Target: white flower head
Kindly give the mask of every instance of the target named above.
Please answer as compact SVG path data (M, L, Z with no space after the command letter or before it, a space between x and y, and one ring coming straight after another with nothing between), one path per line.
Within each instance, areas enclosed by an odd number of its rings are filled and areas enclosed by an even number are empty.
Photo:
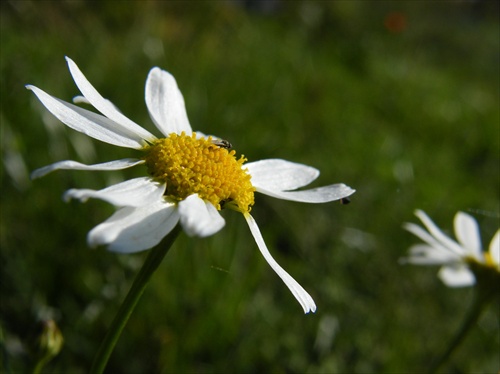
M458 287L471 286L476 283L478 274L497 274L492 278L497 278L500 272L500 228L495 234L489 246L488 253L482 250L479 228L475 219L468 214L461 212L456 213L454 220L455 235L458 241L453 240L443 233L423 211L418 210L414 213L422 222L427 230L413 223L404 223L404 228L423 240L426 244L416 244L410 247L410 256L404 259L403 262L419 265L441 265L438 276L448 287Z
M149 249L157 245L177 224L181 224L185 232L191 236L205 237L215 234L226 224L219 211L224 208L230 208L243 214L263 256L288 287L301 305L305 313L317 310L312 298L273 258L267 248L257 225L250 212L254 202L254 191L285 200L314 203L322 203L342 199L354 193L353 189L343 184L336 184L308 190L293 191L310 183L318 177L319 171L311 167L279 159L270 159L247 163L244 156L236 157L228 142L193 132L187 116L183 97L173 76L169 73L156 67L150 71L146 81L145 100L151 119L164 137L158 138L126 117L109 101L101 96L71 59L66 58L72 76L83 96L78 96L74 102L91 104L100 114L82 108L54 97L34 86L27 86L53 115L69 127L101 141L118 146L136 149L143 151L143 157L139 159L130 158L89 165L70 160L58 162L34 171L31 178L37 178L59 169L88 170L119 170L139 165L146 166L148 176L125 181L100 190L80 189L69 189L64 196L66 200L74 198L83 201L92 198L104 200L116 206L117 210L111 217L91 230L88 235L88 242L91 247L105 245L111 251L130 253Z

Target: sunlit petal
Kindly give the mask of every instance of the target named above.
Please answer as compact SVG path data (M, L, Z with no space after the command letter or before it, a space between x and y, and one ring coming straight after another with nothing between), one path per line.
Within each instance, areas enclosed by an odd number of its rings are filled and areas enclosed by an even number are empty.
M91 105L90 101L82 95L74 96L72 100L74 104L84 104Z
M432 236L439 242L443 245L456 253L460 255L464 255L464 249L457 243L444 234L424 212L420 210L416 210L415 214L422 222Z
M71 128L98 140L117 146L138 149L142 148L146 143L143 137L139 134L115 122L108 118L59 99L52 96L40 89L34 86L29 85L25 87L33 92L47 109L57 118L66 125Z
M178 203L179 207L180 221L186 233L191 236L206 237L214 234L222 229L225 224L225 220L211 203L204 201L197 196L199 195L192 195Z
M183 130L187 134L191 134L192 130L187 115L183 96L177 85L175 78L169 73L156 67L150 71L146 82L145 95L146 104L153 121L160 131L166 136L172 133L180 134Z
M267 159L254 162L246 163L244 166L252 177L252 185L260 190L273 192L291 190L305 186L313 181L319 176L320 172L315 168L301 164L279 159Z
M303 308L304 313L315 312L316 310L316 306L311 296L278 264L271 255L264 241L257 224L250 214L246 213L245 218L260 250L265 259L272 268L283 281Z
M449 287L463 287L470 286L475 284L475 278L472 272L464 265L458 266L446 266L442 267L438 273L438 277Z
M166 185L155 182L149 177L142 177L129 180L119 183L98 191L89 189L70 189L63 195L66 202L72 198L85 202L90 198L100 199L108 202L116 206L127 206L138 207L155 203L161 200L165 191Z
M447 250L445 246L444 246L439 242L431 235L420 226L416 224L412 223L405 223L403 226L406 230L412 233L431 246L435 248L443 249ZM453 254L455 252L449 251ZM454 254L458 257L460 256L456 254Z
M497 230L497 231L490 243L489 250L490 255L497 267L500 267L500 230Z
M479 229L477 222L473 217L467 214L462 212L458 212L455 216L454 221L455 235L458 240L467 251L469 255L479 260L483 259L482 258L482 249L481 240L480 236Z
M341 199L350 196L356 191L345 184L336 184L302 191L274 191L257 188L256 191L280 199L308 203L325 203Z
M455 255L453 252L447 250L443 247L436 247L423 244L417 244L410 247L410 257L404 259L403 262L408 263L420 265L439 265L455 263L460 260L460 257Z
M40 178L53 171L62 169L71 170L105 171L120 170L132 167L144 163L144 160L134 159L130 158L128 159L124 159L107 162L98 164L88 165L84 164L74 161L70 160L60 161L44 167L37 169L31 173L31 178L33 179Z
M152 134L125 116L119 111L116 108L110 101L102 97L99 93L86 78L75 63L70 58L66 57L67 62L72 76L76 84L86 99L100 112L113 121L127 129L128 131L137 135L140 139L149 140L153 140L156 138Z
M160 243L160 242L175 226L179 220L179 214L175 204L162 201L138 208L132 207L125 207L120 209L104 222L92 229L87 236L89 246L94 247L101 245L106 245L110 251L125 253L131 253L149 249Z

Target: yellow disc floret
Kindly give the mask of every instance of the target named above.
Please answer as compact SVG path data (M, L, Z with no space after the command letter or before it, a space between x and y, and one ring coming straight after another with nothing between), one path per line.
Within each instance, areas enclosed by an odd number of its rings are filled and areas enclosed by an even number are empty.
M158 181L166 183L166 189L165 196L176 201L181 201L193 194L197 194L202 199L211 203L219 210L223 207L228 207L243 212L249 212L254 202L254 193L255 189L250 182L251 177L242 166L246 159L243 155L236 159L234 150L229 150L214 143L211 138L197 138L195 133L187 136L183 131L181 135L173 133L166 138L158 139L151 145L145 148L146 153L145 160L150 175Z

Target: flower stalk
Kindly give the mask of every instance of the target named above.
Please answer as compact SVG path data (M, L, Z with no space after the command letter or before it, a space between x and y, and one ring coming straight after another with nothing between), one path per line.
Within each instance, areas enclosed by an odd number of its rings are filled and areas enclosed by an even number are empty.
M479 285L475 287L474 298L470 308L459 329L454 337L450 342L446 349L432 364L428 372L431 374L437 373L443 364L446 363L451 356L459 347L473 327L478 321L483 311L496 293L491 291L491 287L486 288Z
M136 277L126 297L115 316L109 329L97 352L90 370L90 373L94 374L103 373L112 352L127 322L150 280L152 275L157 269L159 265L174 242L181 230L181 226L177 225L170 233L161 244L150 250L146 259L142 267Z

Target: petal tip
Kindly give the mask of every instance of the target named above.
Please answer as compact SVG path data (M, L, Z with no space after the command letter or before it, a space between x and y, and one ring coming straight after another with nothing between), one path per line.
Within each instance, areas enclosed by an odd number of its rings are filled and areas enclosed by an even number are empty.
M311 305L310 305L308 309L304 308L304 314L315 313L317 308L315 304Z
M71 67L71 65L76 65L76 64L70 57L66 56L65 55L65 59L68 65Z
M47 174L44 170L44 168L40 168L35 170L30 174L30 180L33 180L38 179L42 177Z

